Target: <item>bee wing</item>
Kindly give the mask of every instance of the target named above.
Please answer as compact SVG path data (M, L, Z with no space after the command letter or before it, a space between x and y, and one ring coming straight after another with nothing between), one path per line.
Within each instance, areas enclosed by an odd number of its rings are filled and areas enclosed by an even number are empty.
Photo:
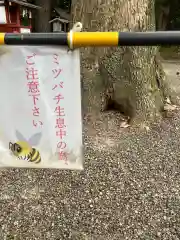
M25 137L24 137L17 129L15 133L17 138L19 141L27 141Z
M42 136L42 135L41 131L40 133L37 133L32 136L31 137L28 142L29 142L29 144L33 146L37 146L39 143Z

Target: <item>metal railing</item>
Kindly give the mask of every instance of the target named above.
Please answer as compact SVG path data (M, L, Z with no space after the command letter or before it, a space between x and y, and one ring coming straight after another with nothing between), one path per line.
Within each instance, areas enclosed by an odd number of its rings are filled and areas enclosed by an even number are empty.
M0 33L0 45L6 44L7 45L54 45L71 46L71 48L82 47L87 47L91 46L95 47L120 46L145 46L168 45L180 45L180 31L158 31L154 32L80 32L58 33L23 33L25 34L17 33Z

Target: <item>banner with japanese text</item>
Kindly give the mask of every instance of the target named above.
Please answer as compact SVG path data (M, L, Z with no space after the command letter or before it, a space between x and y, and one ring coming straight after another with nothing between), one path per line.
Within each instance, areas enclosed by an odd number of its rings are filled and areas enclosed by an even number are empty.
M0 48L0 150L0 167L49 168L72 169L83 169L82 123L81 112L81 98L80 75L80 58L78 50L68 52L67 48L59 47L35 46L4 46Z

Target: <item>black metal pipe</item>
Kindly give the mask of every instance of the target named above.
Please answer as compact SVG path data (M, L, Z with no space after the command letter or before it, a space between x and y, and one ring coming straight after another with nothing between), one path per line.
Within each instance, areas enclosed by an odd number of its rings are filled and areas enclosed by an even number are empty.
M11 45L57 45L79 47L87 47L92 46L96 47L107 46L145 46L168 45L180 45L180 31L158 31L154 32L92 32L58 33L30 33L26 34L6 33L0 33L0 45L4 44Z
M4 43L8 45L67 45L67 33L38 33L22 34L6 33L4 37Z
M120 32L119 35L119 40L118 45L122 46L126 45L127 46L147 46L166 45L180 45L180 31L158 31L154 32Z

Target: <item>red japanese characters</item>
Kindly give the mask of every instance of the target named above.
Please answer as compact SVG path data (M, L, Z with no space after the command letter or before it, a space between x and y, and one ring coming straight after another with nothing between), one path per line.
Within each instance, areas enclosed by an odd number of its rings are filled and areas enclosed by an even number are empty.
M53 94L54 95L53 99L56 105L54 111L56 115L55 130L56 132L57 142L58 156L59 160L63 160L67 165L67 153L66 149L67 145L65 139L67 132L66 125L64 117L65 117L65 110L62 104L64 100L64 97L62 92L64 87L64 83L62 79L60 80L58 80L58 78L62 72L62 70L60 67L59 58L58 54L54 54L53 57L53 62L55 66L53 70L52 71L53 75L54 85L52 88Z
M26 75L28 91L30 97L32 97L33 107L32 111L33 119L32 123L34 127L38 127L43 125L43 123L40 118L40 108L38 107L38 103L40 96L39 83L38 70L35 63L36 54L32 54L32 55L26 57Z

